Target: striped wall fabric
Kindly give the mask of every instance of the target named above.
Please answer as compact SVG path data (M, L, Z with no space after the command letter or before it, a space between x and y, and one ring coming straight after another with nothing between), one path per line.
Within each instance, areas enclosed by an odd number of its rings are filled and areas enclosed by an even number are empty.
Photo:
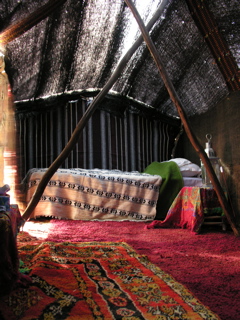
M153 161L164 161L170 159L175 139L179 129L168 123L158 120L154 120L126 110L122 116L117 116L106 111L97 109L84 129L78 142L61 167L64 168L77 168L90 169L94 168L105 169L117 169L125 171L143 171L145 167ZM17 123L18 130L19 162L21 180L25 176L28 170L32 168L47 168L56 158L61 152L68 141L78 122L88 107L90 100L81 100L71 101L65 105L46 112L24 116L19 115Z

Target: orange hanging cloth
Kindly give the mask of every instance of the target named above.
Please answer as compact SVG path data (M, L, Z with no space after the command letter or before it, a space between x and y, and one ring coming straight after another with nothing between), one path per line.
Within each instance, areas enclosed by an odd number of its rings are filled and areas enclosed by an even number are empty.
M15 121L13 105L10 88L9 84L8 77L5 71L5 66L4 55L0 52L0 187L7 183L10 187L10 191L11 195L14 199L10 200L15 200L14 192L15 188L16 170L16 149Z

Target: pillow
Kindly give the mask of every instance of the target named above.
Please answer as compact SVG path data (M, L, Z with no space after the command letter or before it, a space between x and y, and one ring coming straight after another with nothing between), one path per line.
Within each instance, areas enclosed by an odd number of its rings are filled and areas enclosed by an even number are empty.
M201 169L198 165L191 163L189 164L184 165L180 167L179 168L181 173L183 177L188 177L199 176L201 173Z
M174 158L169 160L170 161L172 161L176 163L179 167L189 164L191 164L191 161L188 160L184 158Z

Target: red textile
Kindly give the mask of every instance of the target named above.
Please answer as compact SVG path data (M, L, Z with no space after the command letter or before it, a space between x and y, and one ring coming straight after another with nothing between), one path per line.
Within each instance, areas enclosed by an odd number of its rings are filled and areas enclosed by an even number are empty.
M175 199L170 208L164 221L159 221L156 220L146 226L147 229L156 228L186 228L190 230L195 233L198 233L204 220L204 215L206 214L210 215L215 214L221 215L223 212L218 201L216 194L214 189L210 188L188 187L183 187Z
M206 307L182 285L168 274L148 260L145 255L138 254L131 246L124 242L59 242L42 242L26 234L20 233L18 237L19 254L25 265L31 269L32 285L24 290L14 290L9 297L0 300L0 319L13 320L19 319L26 320L34 319L57 320L83 319L81 320L106 319L138 320L180 319L203 320L209 319L214 320L220 320L220 318Z

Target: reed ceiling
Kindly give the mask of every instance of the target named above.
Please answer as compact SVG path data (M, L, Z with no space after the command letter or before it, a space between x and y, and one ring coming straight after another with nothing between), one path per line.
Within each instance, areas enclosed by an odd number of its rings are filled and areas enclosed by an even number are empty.
M85 0L79 1L67 0L61 4L46 18L20 36L8 42L3 50L6 58L6 68L16 103L22 101L26 108L31 108L31 102L54 97L59 100L62 96L77 93L90 95L102 88L116 68L120 60L141 33L127 5L121 0ZM151 0L146 1L136 0L134 2L145 24L149 22L159 6L161 6L161 13L151 29L150 34L159 52L165 67L188 115L191 116L205 113L232 91L239 90L240 44L240 0L171 0L167 1ZM127 97L131 101L136 100L164 115L175 118L179 117L144 41L130 59L121 75L110 90L119 97ZM0 32L23 19L49 1L43 0L2 0L0 4Z

